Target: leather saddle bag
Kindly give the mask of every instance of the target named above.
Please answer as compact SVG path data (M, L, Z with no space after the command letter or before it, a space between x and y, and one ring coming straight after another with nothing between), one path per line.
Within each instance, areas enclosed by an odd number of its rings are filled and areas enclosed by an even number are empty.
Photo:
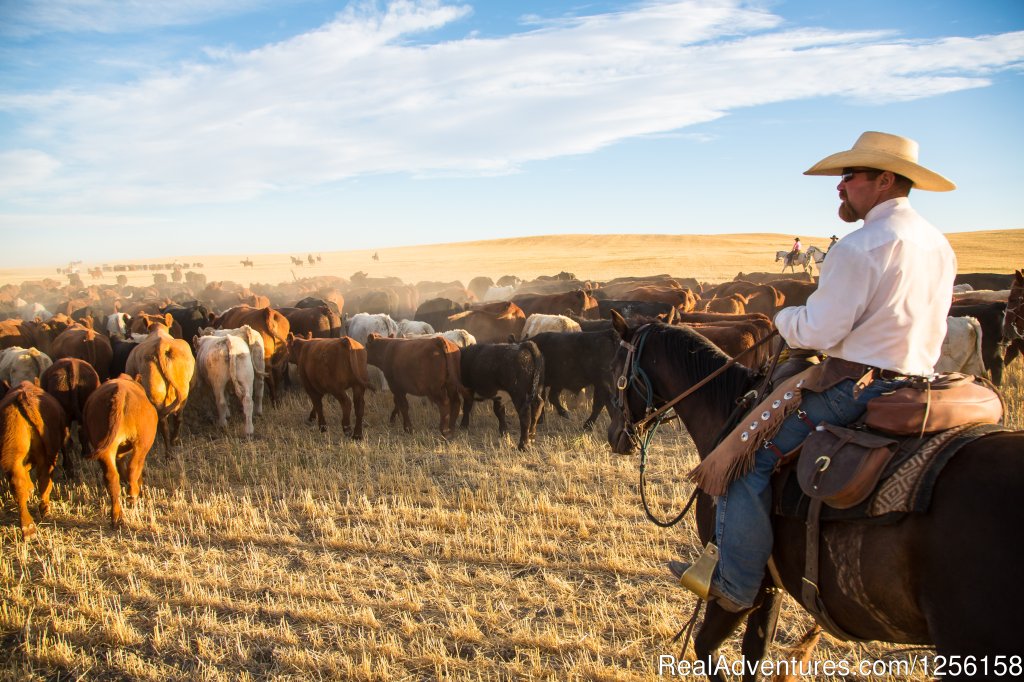
M914 380L907 386L874 398L868 402L864 421L868 427L888 434L902 436L920 436L941 431L967 423L999 423L1003 414L1003 406L999 395L985 381L974 376L957 373L945 373L930 381L924 378Z
M840 509L845 509L857 505L869 496L874 489L883 471L897 450L899 441L868 432L822 423L804 440L797 465L798 481L803 492L813 499L820 499L829 506Z

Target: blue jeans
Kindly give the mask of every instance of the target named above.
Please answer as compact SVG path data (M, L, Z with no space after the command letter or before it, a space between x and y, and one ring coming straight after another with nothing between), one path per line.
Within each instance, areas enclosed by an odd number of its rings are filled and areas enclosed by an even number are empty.
M725 494L716 500L716 537L720 552L713 583L724 595L740 605L750 606L758 592L772 548L773 538L771 519L771 491L770 480L778 458L774 450L763 447L756 452L754 469L731 483ZM814 425L824 422L841 426L852 423L864 413L867 401L883 393L900 388L906 381L875 380L854 399L853 392L854 380L845 380L823 393L803 392L800 408ZM794 412L785 421L772 442L785 454L794 449L809 435L811 428Z

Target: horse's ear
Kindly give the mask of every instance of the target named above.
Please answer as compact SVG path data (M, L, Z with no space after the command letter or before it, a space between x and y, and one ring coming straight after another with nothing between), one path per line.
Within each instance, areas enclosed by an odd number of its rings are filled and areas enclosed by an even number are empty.
M613 328L621 338L626 339L629 332L628 324L617 310L612 309L611 314L612 324Z

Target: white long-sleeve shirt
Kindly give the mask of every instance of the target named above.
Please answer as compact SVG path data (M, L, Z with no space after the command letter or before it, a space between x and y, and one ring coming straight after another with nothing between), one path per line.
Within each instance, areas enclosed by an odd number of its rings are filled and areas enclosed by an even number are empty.
M957 266L955 254L944 236L913 209L905 196L881 203L868 212L863 226L837 242L821 265L819 285L805 305L785 308L776 315L775 323L780 333L792 347L824 351L827 355L916 376L931 374L940 354Z

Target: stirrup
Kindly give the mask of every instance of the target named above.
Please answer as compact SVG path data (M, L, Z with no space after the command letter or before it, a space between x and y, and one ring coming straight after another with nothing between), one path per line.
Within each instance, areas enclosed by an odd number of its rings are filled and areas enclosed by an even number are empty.
M708 600L711 583L714 571L719 559L719 549L713 542L708 542L702 554L679 578L680 585L694 593L704 600Z

